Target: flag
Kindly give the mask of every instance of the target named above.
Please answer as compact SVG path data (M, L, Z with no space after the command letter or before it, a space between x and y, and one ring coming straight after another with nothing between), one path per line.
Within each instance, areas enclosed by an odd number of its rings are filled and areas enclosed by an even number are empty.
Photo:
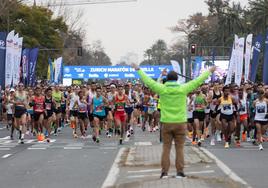
M193 79L197 78L200 74L200 69L201 71L202 65L203 57L199 56L197 56L195 60L194 66L193 69Z
M257 73L258 66L259 62L259 58L262 46L263 38L264 37L260 34L257 36L256 37L254 41L253 52L253 57L251 71L251 75L250 80L253 82L255 82L256 77Z
M23 85L28 85L28 72L29 58L29 54L30 50L29 48L25 48L24 50L23 48L22 55L22 60L21 64L22 68L22 82L25 84Z
M3 89L5 86L5 63L6 47L6 41L7 33L4 32L0 32L0 85Z
M214 67L215 63L215 53L216 53L214 48L213 47L212 54L212 64ZM215 80L215 75L213 72L211 76L211 81L214 82Z
M39 50L38 48L34 48L30 50L29 54L28 71L28 85L30 86L34 86L36 82L36 67L38 55Z
M54 77L54 82L58 84L59 82L60 84L60 78L62 63L62 57L61 57L57 58L57 59L55 63L55 70L54 68L55 72Z
M183 75L186 76L186 62L184 58L183 59ZM182 80L184 84L186 81L186 77L183 77Z
M264 84L268 85L268 28L267 31L265 41L265 52L264 57L263 72L263 80Z
M13 69L14 67L12 79L13 81L13 85L18 85L18 84L20 80L20 70L21 72L20 67L21 59L22 45L23 39L22 37L20 38L15 38L14 41L15 39L14 50L14 62ZM16 37L19 35L14 36Z
M13 55L14 39L15 31L13 30L7 35L6 42L6 50L5 67L5 86L11 86L13 73L12 74L13 68Z
M247 81L251 78L249 78L250 68L251 52L252 46L252 42L253 34L249 34L246 39L246 45L245 60L245 66L244 77L245 81Z
M178 80L177 81L178 83L182 83L183 81L182 80L182 76L180 76L181 74L181 68L178 62L174 60L169 61L171 62L173 68L173 72L174 70L177 74L178 72Z
M233 46L231 54L231 58L230 58L228 70L227 75L225 82L225 85L227 85L231 84L232 80L233 73L235 73L236 65L235 66L236 60L236 50L239 44L238 41L239 39L237 35L235 35Z
M239 87L241 84L242 76L243 72L243 68L244 52L244 48L245 38L239 38L238 43L238 47L236 51L236 67L235 78L235 82Z
M52 65L52 61L49 57L48 61L48 65L47 76L47 81L48 79L50 83L51 81L51 69Z

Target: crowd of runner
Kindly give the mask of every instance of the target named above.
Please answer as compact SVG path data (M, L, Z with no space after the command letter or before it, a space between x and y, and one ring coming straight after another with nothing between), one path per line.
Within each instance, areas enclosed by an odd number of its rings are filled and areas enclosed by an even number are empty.
M33 136L44 134L46 142L50 142L51 136L57 136L63 127L67 125L72 128L73 132L72 136L75 140L80 137L85 140L88 129L92 129L93 133L92 138L94 142L100 143L100 134L103 133L110 138L115 136L119 138L119 143L122 144L125 137L129 137L134 134L134 126L140 126L143 131L148 131L153 132L161 130L160 116L161 104L161 99L146 87L139 83L133 84L129 82L122 84L99 84L93 82L87 85L65 87L58 85L52 86L38 85L34 88L26 87L21 83L15 88L7 88L1 92L0 100L1 104L0 108L3 120L2 122L6 124L6 128L10 131L10 139L15 139L14 132L18 133L19 142L23 145L26 134ZM222 144L224 148L229 148L231 143L240 148L241 142L251 142L263 150L262 142L267 141L266 134L268 124L268 86L261 84L245 83L239 87L234 84L226 86L222 83L214 82L215 83L204 84L194 92L189 94L187 100L188 132L188 139L191 139L193 145L201 146L205 140L209 140L211 146L218 144ZM162 83L166 80L161 78L157 80Z

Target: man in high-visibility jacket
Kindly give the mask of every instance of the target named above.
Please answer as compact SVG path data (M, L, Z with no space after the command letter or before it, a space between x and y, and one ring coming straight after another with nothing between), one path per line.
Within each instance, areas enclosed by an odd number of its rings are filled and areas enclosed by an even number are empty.
M212 67L207 71L197 78L185 84L181 85L177 83L178 77L177 73L173 71L170 71L167 76L167 80L165 84L161 84L155 81L146 75L136 64L132 66L137 70L139 75L141 79L151 90L159 95L161 100L161 116L160 121L162 124L162 131L163 147L161 163L162 168L162 172L160 178L167 178L170 165L170 151L173 139L175 141L176 157L176 161L175 161L177 172L176 178L185 177L184 172L184 156L183 149L185 140L185 136L187 124L187 111L186 104L187 94L198 88L211 74L215 71L216 67Z

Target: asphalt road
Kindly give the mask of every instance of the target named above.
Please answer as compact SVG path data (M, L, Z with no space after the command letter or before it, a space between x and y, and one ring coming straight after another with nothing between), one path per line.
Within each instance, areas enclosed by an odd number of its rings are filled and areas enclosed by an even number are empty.
M92 187L97 188L101 186L107 175L114 160L119 148L117 139L113 139L103 138L100 144L93 143L90 137L85 140L72 138L70 128L64 128L63 133L56 137L52 137L52 143L39 143L34 139L25 139L26 144L22 145L18 144L18 140L11 141L6 137L10 133L5 129L0 129L0 176L0 188L12 188L16 187L25 188L45 188L49 187L66 188L74 188L72 187L87 188Z
M268 173L268 144L267 142L263 144L264 150L259 152L258 146L254 146L250 143L242 143L242 147L237 149L234 145L229 149L225 150L223 144L218 144L215 146L211 147L208 143L203 146L206 148L231 169L240 177L248 183L251 187L256 188L266 188L268 184L267 171Z

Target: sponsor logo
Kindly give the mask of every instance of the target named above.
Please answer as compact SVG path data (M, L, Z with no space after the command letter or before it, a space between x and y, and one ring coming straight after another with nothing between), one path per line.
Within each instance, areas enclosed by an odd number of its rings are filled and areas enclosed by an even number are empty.
M83 78L85 76L83 75L85 74L82 73L78 74L78 76L79 78Z
M91 78L99 78L99 75L97 74L89 74L88 77Z
M70 73L70 68L66 67L65 66L64 70L66 73Z
M72 77L72 74L64 74L64 77Z
M130 73L131 74L124 74L125 77L130 78L135 78L135 75Z
M0 41L0 47L5 47L5 41L1 40Z

